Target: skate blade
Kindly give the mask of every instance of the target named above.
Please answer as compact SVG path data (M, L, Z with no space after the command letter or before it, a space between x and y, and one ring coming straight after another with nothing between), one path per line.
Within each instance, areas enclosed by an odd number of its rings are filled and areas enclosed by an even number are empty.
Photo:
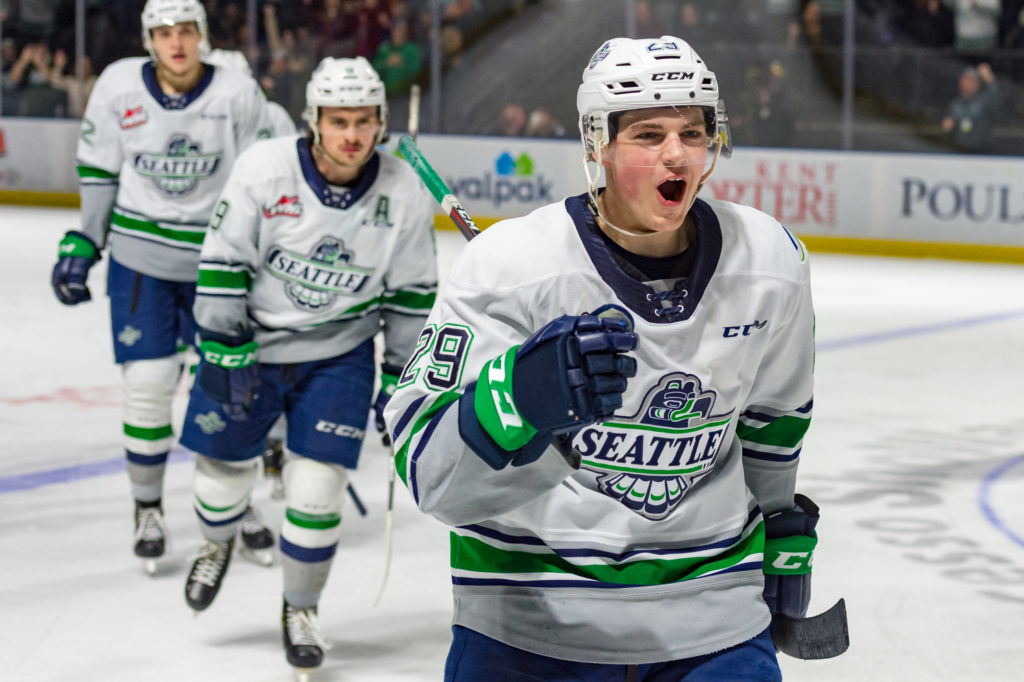
M250 549L244 546L238 550L239 555L243 558L259 566L268 567L272 566L274 562L273 548L259 549Z
M293 668L295 675L296 682L311 682L311 677L313 672L316 668Z
M275 477L272 483L270 495L272 499L279 500L284 499L285 495L284 485L282 481L279 477Z

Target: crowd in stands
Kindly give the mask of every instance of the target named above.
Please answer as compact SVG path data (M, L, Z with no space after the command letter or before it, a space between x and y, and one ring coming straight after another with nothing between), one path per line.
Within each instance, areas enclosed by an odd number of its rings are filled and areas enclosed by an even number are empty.
M308 75L322 56L366 56L378 70L392 97L402 97L413 83L427 84L432 40L440 43L443 69L459 68L465 47L511 11L523 9L529 0L442 0L441 30L434 36L430 0L257 0L257 21L249 22L247 0L206 0L212 47L244 51L264 91L299 121ZM730 107L737 136L757 145L787 146L792 142L796 108L793 103L793 71L812 67L826 88L839 91L846 0L634 0L636 36L698 36L702 45L713 45L721 82L734 84ZM957 85L962 70L990 64L994 73L993 86L1002 80L1024 84L1024 57L1016 52L1024 47L1024 0L855 0L858 94L910 110L896 113L930 118L936 127L948 127L949 106L964 93ZM98 72L117 58L143 54L138 18L145 0L86 0L86 56L80 65L74 62L74 0L0 0L3 39L3 115L78 117ZM494 135L574 136L573 121L561 122L544 106L526 112L520 102L510 100L494 121ZM1003 87L999 105L1004 113L1024 114L1024 96ZM930 83L929 92L907 103L907 70ZM926 58L914 58L915 51L949 57L943 70ZM811 66L801 65L795 54L811 55ZM255 41L249 34L251 24L256 26ZM890 77L902 70L904 81ZM738 49L716 49L724 44Z
M413 83L425 79L432 40L432 19L429 0L258 0L257 40L251 40L247 0L205 0L212 48L244 51L266 95L282 104L298 123L304 103L304 87L312 70L323 56L347 57L364 56L372 62L386 84L390 97L406 94ZM121 57L145 55L141 41L140 16L145 0L86 0L86 58L80 66L68 68L68 55L74 55L75 0L0 0L0 23L3 33L3 116L80 117L82 105L97 75L106 65ZM524 4L526 0L444 0L439 38L445 67L459 65L464 44L496 17ZM75 68L83 69L85 88L79 94Z

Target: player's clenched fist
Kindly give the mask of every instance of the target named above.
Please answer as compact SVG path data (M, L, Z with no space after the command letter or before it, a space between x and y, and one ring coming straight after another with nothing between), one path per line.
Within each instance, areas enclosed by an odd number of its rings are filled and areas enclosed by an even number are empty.
M552 436L576 430L609 417L621 406L628 379L636 374L636 360L626 354L636 348L637 338L627 314L612 308L617 314L586 314L579 316L562 316L545 325L525 342L486 363L473 390L467 392L460 409L460 429L477 454L496 470L511 461L518 466L535 460L550 442Z

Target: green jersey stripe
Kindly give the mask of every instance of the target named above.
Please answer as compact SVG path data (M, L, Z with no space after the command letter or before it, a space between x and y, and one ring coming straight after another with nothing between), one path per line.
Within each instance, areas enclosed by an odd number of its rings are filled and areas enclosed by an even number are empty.
M128 230L139 232L169 240L201 246L205 236L205 230L182 230L162 227L152 222L130 218L115 211L112 215L111 220L112 225Z
M80 165L75 167L79 178L115 179L119 176L115 173L111 173L98 168Z
M450 533L451 566L453 570L460 570L496 577L502 574L566 574L603 583L620 585L649 586L681 582L737 565L753 556L760 558L764 549L764 525L761 521L749 535L725 550L712 556L695 556L667 559L645 559L626 562L585 565L574 564L553 552L537 553L505 550L492 546L479 538L462 536L454 532Z
M460 398L462 394L454 391L450 391L438 395L430 406L420 414L410 428L404 443L395 453L396 470L405 484L409 485L406 466L409 455L409 445L415 438L417 434L427 427L433 416L450 403Z
M243 290L247 291L251 290L252 279L249 273L245 270L237 271L215 270L200 268L198 272L197 283L197 287L205 287L222 289Z
M741 440L764 445L792 448L799 446L811 422L808 418L791 416L783 416L762 427L754 427L740 422L737 426L737 435Z
M124 435L141 440L154 441L173 436L173 430L170 424L162 426L149 428L136 426L125 423L123 426Z
M399 291L382 296L382 304L412 309L424 310L428 310L433 307L436 297L436 292L424 293L409 291Z
M288 521L297 527L314 530L323 530L336 527L340 524L341 518L340 514L336 513L318 514L311 514L299 511L289 507L285 512L285 516Z
M206 503L197 495L193 497L196 505L207 511L214 513L222 513L230 511L234 509L243 509L245 500L244 499L240 501L225 507L215 507Z

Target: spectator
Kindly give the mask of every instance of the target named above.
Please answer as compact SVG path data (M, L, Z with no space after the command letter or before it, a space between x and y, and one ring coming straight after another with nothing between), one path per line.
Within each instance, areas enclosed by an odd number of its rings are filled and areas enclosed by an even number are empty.
M635 9L636 37L658 38L665 32L663 24L657 19L649 1L650 0L635 0Z
M1024 0L1003 0L1000 21L1000 46L1010 48L1019 48L1024 47Z
M323 12L316 32L317 52L318 56L351 57L355 54L354 27L354 20L348 9L343 4L341 0L325 0Z
M17 44L13 38L3 38L2 47L2 109L0 115L5 116L12 116L16 115L20 81L14 81L12 73L16 64L20 63Z
M288 112L293 121L298 120L305 105L305 86L316 60L316 45L307 28L303 26L297 26L293 29L280 30L278 18L279 7L275 3L267 3L263 10L264 28L271 57L258 80L268 98L282 105ZM300 41L296 36L296 32L301 32L304 38Z
M920 46L938 48L951 46L954 40L953 13L951 9L940 0L914 0L913 5L904 9L902 13L897 15L895 23L897 29L913 43Z
M67 62L67 54L62 50L57 50L54 55L53 68L50 75L50 83L52 87L66 93L67 107L67 116L74 118L81 118L88 98L97 79L97 75L93 72L91 58L87 55L83 55L81 64L82 80L82 87L80 91L77 70L65 76L64 72Z
M465 32L463 25L468 21L470 16L474 11L473 0L446 0L443 12L440 39L443 61L445 67L458 68L460 64Z
M66 110L66 98L64 93L50 86L51 62L51 52L45 44L31 43L25 46L10 72L11 82L19 91L16 115L28 117L46 117L63 116Z
M565 128L558 120L553 117L549 111L543 108L539 108L532 110L529 116L525 132L525 136L536 137L565 137Z
M522 105L515 102L508 102L502 109L499 115L498 122L499 134L505 136L520 136L525 133L526 113Z
M954 12L955 45L958 50L969 52L975 52L992 49L997 46L999 31L1000 4L1001 0L955 0Z
M421 51L418 45L408 40L408 27L404 20L392 23L390 39L383 42L378 49L374 61L374 66L381 78L389 95L394 96L407 94L411 85L415 80L420 71L422 63Z
M365 57L369 60L373 58L384 39L391 25L390 17L386 9L380 4L379 0L362 0L361 4L355 12L354 17L355 49L355 55Z
M779 62L775 61L763 68L754 70L753 76L748 83L753 99L753 105L748 113L751 144L772 147L792 147L794 124L795 120L788 97L788 86L785 81L785 71Z
M968 67L962 73L958 82L959 94L950 104L946 115L941 122L941 129L960 151L975 153L990 153L992 149L993 126L998 103L999 91L995 76L989 64L983 63L976 68Z

